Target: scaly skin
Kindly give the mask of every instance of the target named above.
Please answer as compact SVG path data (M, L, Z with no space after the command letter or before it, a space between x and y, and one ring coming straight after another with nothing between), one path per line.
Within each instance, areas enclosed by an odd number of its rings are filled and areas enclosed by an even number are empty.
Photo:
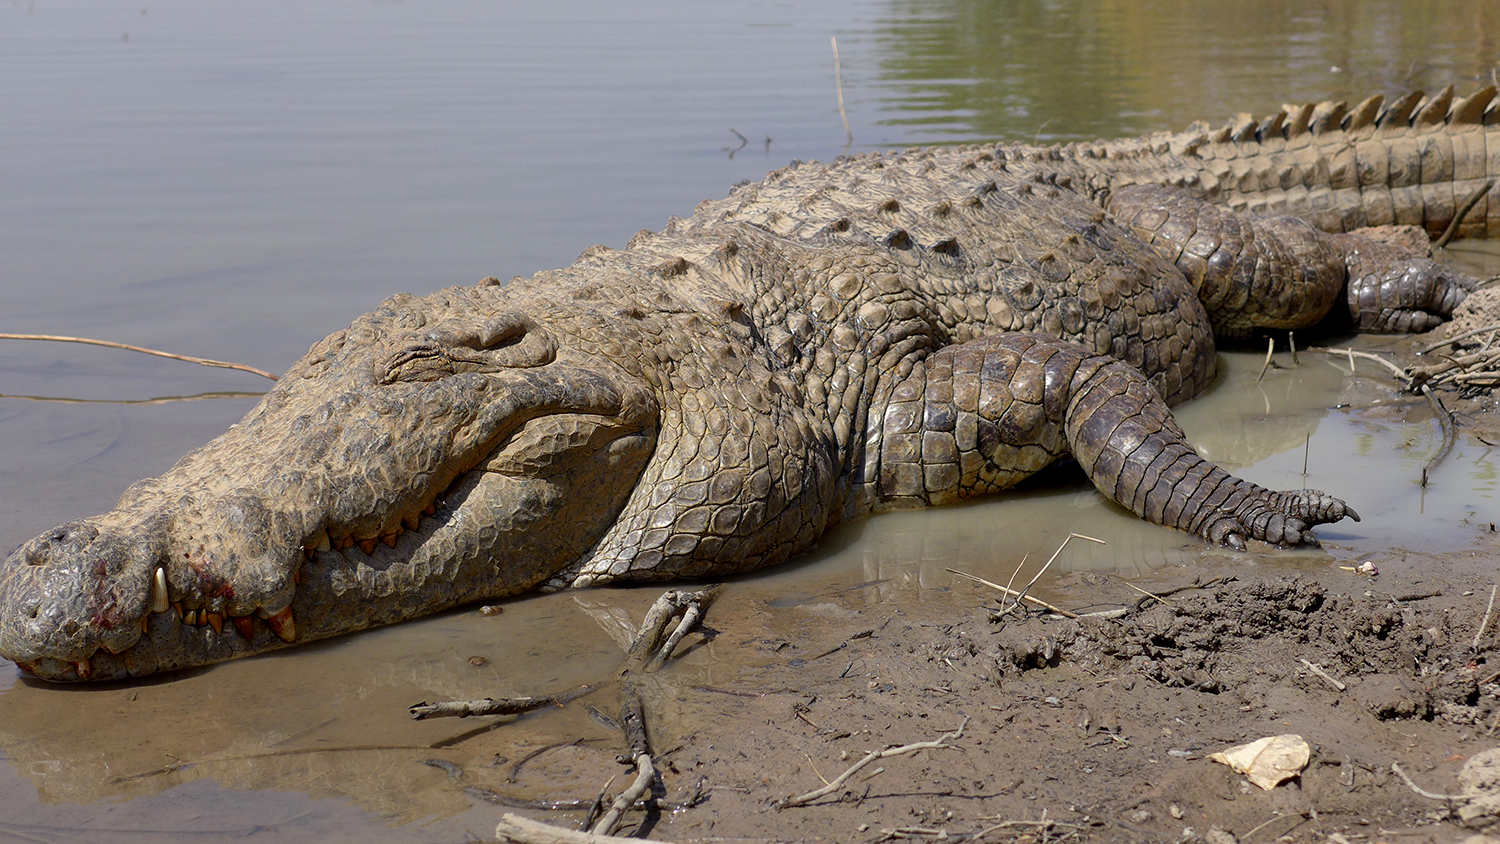
M1145 518L1230 546L1313 543L1313 526L1357 515L1341 501L1314 491L1271 492L1230 476L1193 452L1166 407L1200 393L1214 376L1213 325L1231 333L1317 322L1341 294L1347 276L1384 278L1393 295L1348 294L1378 327L1409 327L1445 314L1469 281L1435 280L1421 239L1328 238L1300 224L1247 218L1207 204L1261 196L1212 175L1232 148L1249 173L1281 168L1296 141L1347 136L1395 161L1411 143L1390 115L1348 129L1293 132L1284 115L1253 138L1238 130L1053 149L932 149L789 167L615 251L596 246L565 270L419 298L401 295L313 347L245 419L158 478L132 485L112 512L59 527L23 545L0 568L0 653L48 680L108 679L199 665L524 591L644 579L717 576L782 561L806 548L831 525L886 508L942 504L1004 488L1070 454L1099 490ZM1474 135L1499 150L1496 130L1468 118L1472 100L1450 119L1408 130L1469 150ZM1199 275L1184 254L1252 271ZM1340 219L1378 220L1380 212L1339 202ZM1375 198L1406 196L1395 182L1354 192ZM1190 188L1169 195L1130 188L1144 183ZM1430 201L1417 223L1445 225Z

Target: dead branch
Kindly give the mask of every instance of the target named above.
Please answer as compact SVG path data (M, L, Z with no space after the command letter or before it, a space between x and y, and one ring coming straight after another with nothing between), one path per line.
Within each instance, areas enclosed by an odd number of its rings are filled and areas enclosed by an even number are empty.
M1348 355L1352 369L1354 358L1365 359L1375 361L1390 370L1403 384L1405 388L1410 389L1410 377L1406 371L1390 361L1376 354L1348 348L1310 347L1307 351L1320 352L1328 354Z
M496 836L499 840L519 844L639 844L641 839L570 830L537 821L507 812L496 827Z
M590 830L597 835L609 835L625 811L645 795L655 781L656 773L650 753L640 752L633 758L637 768L637 776L632 785L619 795L608 810Z
M1078 618L1079 614L1066 610L1039 599L1025 595L978 576L946 567L945 571L982 584L999 591L1018 600L1024 600L1040 607L1068 618Z
M1418 354L1424 355L1444 346L1456 343L1467 338L1488 332L1500 331L1500 322L1475 329L1447 338L1422 349Z
M261 376L274 381L278 380L278 376L260 369L241 364L176 354L148 348L110 341L62 335L0 333L0 339L64 342L92 345L118 349L198 364L205 366L238 370Z
M892 747L877 751L872 751L822 788L797 796L787 798L773 805L776 809L780 809L804 805L836 791L857 772L876 760L910 753L926 749L952 748L948 741L960 739L969 719L966 715L958 728L933 740Z
M573 690L555 695L549 695L498 699L488 698L476 700L428 703L424 701L409 707L409 713L414 721L440 717L456 717L463 718L472 716L521 714L552 706L561 706L594 690L597 686L586 684Z

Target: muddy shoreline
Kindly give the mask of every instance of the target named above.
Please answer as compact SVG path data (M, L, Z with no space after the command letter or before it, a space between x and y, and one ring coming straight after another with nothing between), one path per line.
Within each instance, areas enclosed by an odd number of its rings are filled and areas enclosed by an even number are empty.
M648 820L650 838L666 840L882 840L941 837L995 841L1302 841L1347 840L1456 841L1498 819L1459 820L1460 803L1420 797L1391 771L1393 762L1431 793L1458 793L1457 777L1467 759L1499 744L1500 672L1492 653L1500 638L1494 618L1473 647L1493 583L1476 575L1458 576L1450 569L1500 557L1500 537L1477 525L1471 549L1433 557L1412 553L1403 569L1321 583L1236 559L1206 568L1184 582L1133 581L1132 587L1170 595L1159 601L1142 595L1116 576L1071 573L1058 588L1129 609L1124 617L1068 619L1048 614L1000 614L1000 602L975 585L970 610L959 615L917 602L890 614L838 596L785 611L727 601L707 618L718 647L743 650L748 668L728 687L675 681L669 668L656 682L657 711L695 710L695 728L668 717L653 723L668 801L701 803ZM1312 744L1312 760L1300 777L1266 792L1206 756L1235 745L1290 732ZM775 811L772 802L817 787L872 750L935 738L968 721L954 748L889 759L810 806ZM578 782L577 792L623 771L605 746L555 748L532 760L538 779ZM480 770L466 782L520 796L527 786ZM556 824L577 820L566 813L531 813Z
M663 765L664 798L680 808L648 817L639 833L670 841L916 840L1051 841L1368 841L1449 842L1497 831L1500 816L1472 801L1431 797L1460 794L1465 763L1500 745L1500 624L1491 598L1500 546L1493 513L1465 517L1455 550L1381 549L1370 569L1341 565L1321 574L1291 573L1263 548L1239 556L1206 554L1193 569L1167 567L1140 579L1087 571L1064 574L1050 589L1116 613L1075 619L1016 608L982 585L955 580L953 603L907 602L888 612L844 593L784 609L727 600L706 619L716 648L742 651L733 661L748 667L728 687L674 681L670 667L657 681L655 704L663 711L692 710L698 717L657 720L652 738ZM1311 745L1311 760L1299 776L1266 791L1207 756L1234 746L1281 733L1299 735ZM812 805L777 810L774 802L824 784L872 750L936 738L964 724L953 746L882 760ZM1500 444L1500 408L1494 395L1441 395L1463 438ZM602 749L549 750L547 779L597 783L622 770ZM1493 318L1500 296L1489 295L1472 319ZM1441 335L1405 340L1403 358ZM577 822L565 813L532 813L541 821Z

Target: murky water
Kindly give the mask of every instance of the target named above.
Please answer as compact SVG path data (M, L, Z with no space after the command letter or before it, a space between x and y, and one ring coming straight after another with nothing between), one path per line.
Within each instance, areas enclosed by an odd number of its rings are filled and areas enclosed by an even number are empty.
M853 150L993 138L1057 140L1140 133L1299 101L1488 78L1497 62L1500 13L1478 2L1242 3L926 2L558 4L353 2L224 4L20 1L0 9L0 289L0 331L96 336L281 370L317 339L397 290L416 292L563 265L591 243L614 244L791 159L829 159L846 150L828 38L837 36ZM161 839L444 840L491 832L494 807L474 805L423 759L436 755L478 766L582 735L612 754L612 734L577 707L471 736L473 722L409 722L403 709L416 700L549 691L605 676L620 656L616 638L655 590L604 590L511 602L499 618L462 613L151 683L79 691L29 686L0 667L0 833L34 841ZM1278 555L1266 563L1315 572L1352 560L1398 558L1403 548L1462 547L1476 522L1500 512L1496 453L1464 437L1424 490L1416 482L1440 435L1426 407L1400 399L1373 370L1350 376L1347 361L1304 352L1299 366L1259 375L1259 355L1229 355L1220 387L1180 416L1204 452L1265 486L1319 486L1349 496L1367 520L1320 530L1327 551ZM265 388L254 376L72 346L0 342L0 552L59 522L107 509L127 483L160 470L243 415L253 399L146 400ZM736 630L775 630L780 614L821 611L828 600L975 602L949 567L1003 581L1021 564L1026 578L1071 530L1105 538L1107 547L1073 542L1054 565L1134 576L1167 565L1189 567L1207 551L1181 534L1141 525L1061 470L1012 495L962 508L888 515L839 530L798 563L735 584L715 613ZM682 682L731 687L755 662L727 640L698 650L684 664ZM567 787L541 777L516 784L528 797ZM732 709L728 698L683 713L684 723ZM1468 249L1463 256L1497 273L1495 250ZM1088 595L1049 594L1078 606Z

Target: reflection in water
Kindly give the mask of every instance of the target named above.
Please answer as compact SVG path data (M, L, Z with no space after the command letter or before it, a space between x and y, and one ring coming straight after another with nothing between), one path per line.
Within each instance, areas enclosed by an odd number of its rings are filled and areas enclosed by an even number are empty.
M592 242L615 244L791 157L829 159L843 150L827 37L838 36L851 121L860 147L988 138L1060 140L1135 134L1247 109L1485 76L1496 59L1493 3L1297 2L851 2L745 9L728 4L654 3L642 8L453 3L444 17L399 4L180 4L64 6L41 1L0 8L0 111L36 119L0 122L0 145L28 166L0 168L0 276L12 329L96 334L276 367L387 295L562 265ZM471 721L410 721L404 709L418 700L546 693L610 675L654 588L543 596L509 603L496 619L464 612L153 682L79 690L27 685L0 664L0 831L33 841L141 840L140 830L192 831L195 841L224 840L270 825L278 840L450 840L491 834L494 807L473 807L426 758L460 762L479 784L527 797L566 796L604 780L581 766L612 767L617 738L578 705L493 728ZM1192 567L1213 551L1181 534L1148 526L1100 498L1066 466L1005 497L937 511L897 513L840 528L797 563L734 583L712 612L723 637L691 654L661 693L669 730L733 716L732 702L682 689L752 683L761 653L737 644L786 634L796 619L853 606L972 606L975 591L944 570L956 568L998 581L1029 577L1071 530L1106 539L1108 546L1072 543L1053 568L1137 577L1165 566ZM1205 453L1269 487L1304 484L1351 494L1367 521L1320 529L1329 548L1247 560L1317 573L1340 561L1464 543L1466 513L1496 511L1496 453L1463 437L1424 497L1415 480L1438 438L1425 406L1403 403L1381 378L1314 355L1255 384L1259 355L1231 355L1215 393L1181 410L1183 425ZM129 482L156 473L248 411L250 400L123 404L144 397L252 387L250 377L122 361L92 351L0 350L4 391L109 401L65 405L0 397L0 457L9 494L0 500L0 552L58 522L106 509ZM505 783L506 768L535 749L584 736L595 743ZM730 125L757 141L730 162L721 152ZM1041 596L1071 607L1089 596L1054 592L1044 578ZM579 702L614 710L607 687Z
M1235 111L1271 112L1283 104L1335 98L1358 100L1373 93L1401 93L1420 87L1436 89L1456 80L1488 79L1500 52L1500 5L1460 0L1415 4L1401 0L1335 0L1207 4L1190 0L1151 0L1146 3L1075 0L899 0L879 25L883 50L878 83L884 123L901 127L934 141L985 138L1044 143L1140 134L1165 128L1179 129L1198 119L1222 123Z

